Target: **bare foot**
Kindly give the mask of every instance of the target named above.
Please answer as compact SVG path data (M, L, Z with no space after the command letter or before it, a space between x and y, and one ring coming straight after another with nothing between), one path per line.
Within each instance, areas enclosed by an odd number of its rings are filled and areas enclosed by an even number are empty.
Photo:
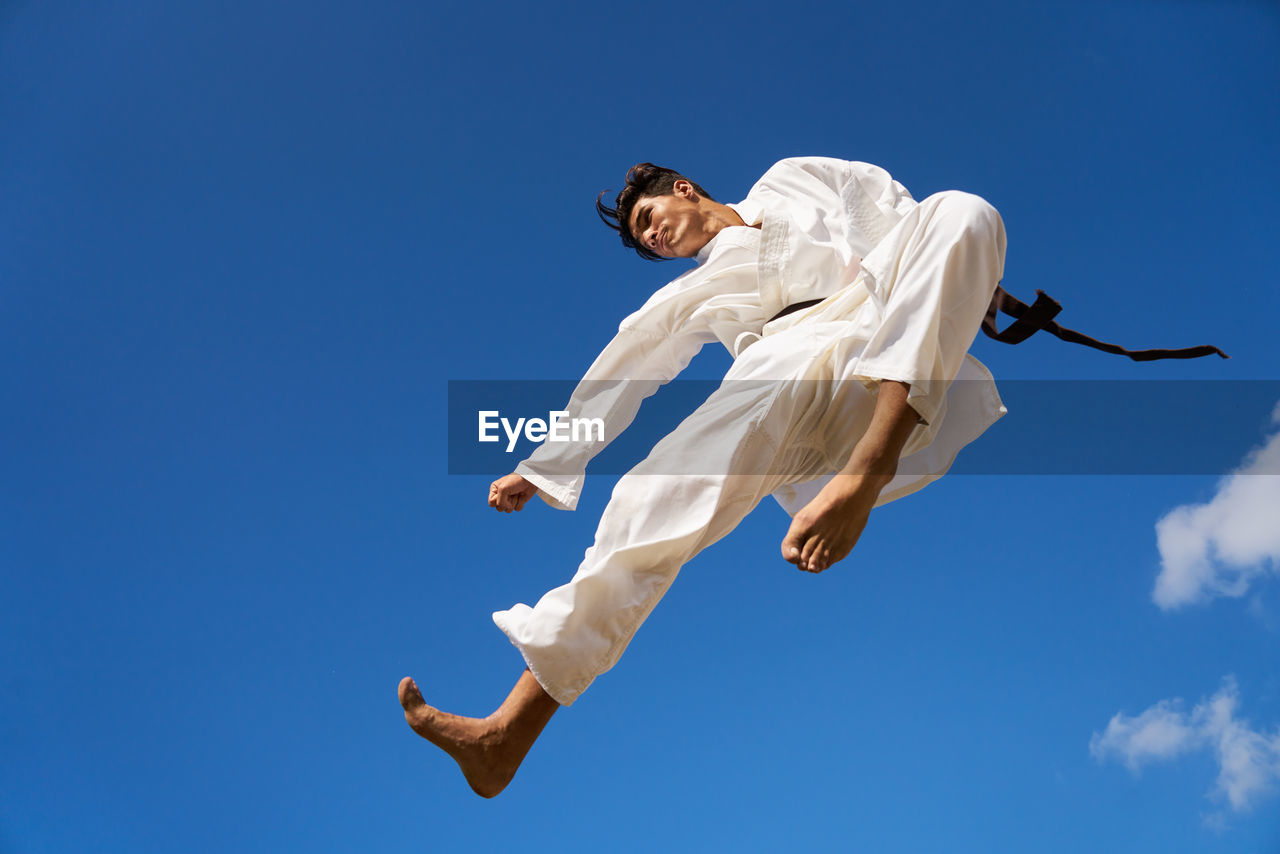
M867 475L838 474L795 516L781 546L783 557L804 571L821 572L848 555L860 537L880 492L889 478Z
M442 712L426 704L415 682L407 676L400 682L398 692L408 725L418 734L446 752L458 764L471 788L482 797L491 798L502 792L514 776L524 758L558 705L541 688L526 670L509 697L495 713L483 719L465 717Z

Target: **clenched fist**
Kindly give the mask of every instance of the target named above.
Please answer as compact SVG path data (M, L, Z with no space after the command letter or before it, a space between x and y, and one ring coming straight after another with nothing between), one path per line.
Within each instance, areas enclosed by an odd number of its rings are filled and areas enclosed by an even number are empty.
M536 487L520 475L513 473L491 483L488 500L489 505L499 511L507 513L520 511L528 500L536 494Z

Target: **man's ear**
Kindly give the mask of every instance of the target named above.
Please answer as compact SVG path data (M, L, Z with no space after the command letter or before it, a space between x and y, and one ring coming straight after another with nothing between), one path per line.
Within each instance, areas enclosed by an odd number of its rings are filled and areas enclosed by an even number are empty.
M678 179L673 186L673 194L689 200L694 200L699 197L691 182L685 179Z

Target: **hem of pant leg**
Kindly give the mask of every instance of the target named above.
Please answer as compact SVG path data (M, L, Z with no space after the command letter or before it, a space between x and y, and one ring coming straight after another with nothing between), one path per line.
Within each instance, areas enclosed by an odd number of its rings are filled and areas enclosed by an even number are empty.
M879 382L887 380L906 383L910 386L907 403L916 411L919 418L926 424L931 424L937 416L939 406L928 394L919 392L920 378L913 372L890 366L879 366L874 361L859 359L855 364L851 373L855 377L863 380L869 391L873 390L865 380L870 380L878 387Z
M975 369L981 372L986 382L984 390L984 395L990 410L995 412L995 417L988 427L1008 413L1007 409L999 393L998 386L993 375L990 370L985 364L970 353L966 353L965 359Z
M566 690L557 683L548 679L523 645L515 639L512 632L505 623L504 612L493 612L492 617L495 624L503 632L525 661L528 668L545 692L561 706L570 706L580 695L585 688L576 690Z

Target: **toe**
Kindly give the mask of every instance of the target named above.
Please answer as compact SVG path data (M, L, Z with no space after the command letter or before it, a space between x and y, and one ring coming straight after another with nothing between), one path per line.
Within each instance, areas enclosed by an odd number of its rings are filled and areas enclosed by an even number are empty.
M402 706L407 709L423 705L425 702L416 684L413 679L409 677L405 677L400 683L398 689L399 700Z
M821 544L819 538L815 536L809 538L805 543L801 553L799 566L806 571L814 571L813 560Z

